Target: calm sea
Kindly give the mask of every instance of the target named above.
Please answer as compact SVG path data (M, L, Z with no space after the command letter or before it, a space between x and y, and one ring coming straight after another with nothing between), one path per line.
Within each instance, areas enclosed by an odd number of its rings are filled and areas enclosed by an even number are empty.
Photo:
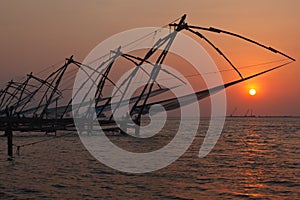
M6 138L0 137L0 199L52 199L56 198L63 199L90 199L94 198L105 199L300 199L300 118L227 118L223 132L213 151L206 158L198 159L198 152L207 128L207 121L202 120L197 136L187 152L177 161L165 168L151 173L141 174L122 173L105 166L93 158L85 149L76 133L63 137L21 148L19 156L15 155L15 161L6 161ZM134 140L129 137L111 137L112 141L118 145L133 151L149 151L157 149L168 143L172 136L172 127L179 123L174 119L162 134L144 142ZM14 138L14 144L19 145L53 137L42 135L30 135L15 133L20 135Z

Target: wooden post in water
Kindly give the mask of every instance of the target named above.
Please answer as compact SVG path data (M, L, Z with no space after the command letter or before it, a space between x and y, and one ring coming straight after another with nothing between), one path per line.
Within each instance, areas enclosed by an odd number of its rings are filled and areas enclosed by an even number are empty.
M122 135L126 135L127 134L128 126L128 122L130 117L128 113L126 113L126 115L122 117L122 119L120 123L120 132Z
M12 124L11 120L12 112L13 108L11 106L8 111L8 109L6 109L7 119L8 119L7 123L7 127L5 131L5 133L7 137L7 148L8 160L13 160L13 139Z
M54 126L55 136L57 136L57 127L56 127L58 124L58 99L56 99L55 104L55 122Z
M140 122L140 117L137 117L135 123L136 123L135 126L135 135L138 136L140 135L140 128L141 122L140 124L141 120Z
M7 148L8 146L7 150L8 156L8 160L12 160L13 158L13 144L12 140L13 142L13 137L12 130L9 128L12 128L8 126L7 130L5 132L7 135Z

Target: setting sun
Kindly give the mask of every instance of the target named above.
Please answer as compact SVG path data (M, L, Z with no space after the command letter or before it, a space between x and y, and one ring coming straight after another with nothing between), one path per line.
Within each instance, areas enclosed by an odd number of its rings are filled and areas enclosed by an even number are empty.
M252 88L252 89L249 90L249 94L252 96L254 96L256 94L256 90Z

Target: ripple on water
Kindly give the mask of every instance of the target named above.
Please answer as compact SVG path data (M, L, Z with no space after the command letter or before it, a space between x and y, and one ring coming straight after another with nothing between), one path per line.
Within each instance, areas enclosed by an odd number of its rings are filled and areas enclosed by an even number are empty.
M0 199L51 199L55 198L62 199L90 199L95 198L120 199L208 199L213 198L226 199L271 199L276 198L299 199L300 195L300 147L300 118L256 118L250 120L246 118L230 118L226 122L222 135L212 152L204 158L199 159L198 155L205 131L201 129L194 142L187 152L180 159L164 169L144 174L134 174L118 172L96 161L84 148L76 134L66 139L62 138L31 146L21 148L21 155L16 157L14 162L6 162L6 140L0 137ZM14 137L14 144L22 144L41 139L45 136L34 137ZM130 140L131 149L152 149L145 146L150 143L136 143ZM170 137L165 136L156 141L158 146L170 140ZM112 139L126 142L127 137ZM207 127L207 123L202 120L201 124ZM178 123L174 119L172 123Z

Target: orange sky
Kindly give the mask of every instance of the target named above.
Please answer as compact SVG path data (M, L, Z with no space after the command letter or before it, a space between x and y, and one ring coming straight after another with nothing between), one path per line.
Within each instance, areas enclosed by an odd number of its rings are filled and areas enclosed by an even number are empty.
M299 23L300 15L298 10L300 6L300 1L294 0L263 0L244 1L236 0L227 0L201 1L197 0L183 1L160 1L154 0L150 1L132 0L91 0L87 1L71 0L53 0L49 1L29 0L24 1L8 0L1 0L0 5L0 49L1 85L11 79L21 77L32 71L36 72L73 54L77 60L83 60L87 53L103 40L108 37L119 32L132 28L147 26L162 26L185 13L188 15L187 21L192 24L204 26L214 26L235 32L254 39L284 52L300 61L300 28ZM261 115L300 115L300 83L299 79L300 69L298 61L287 67L233 87L227 90L229 114L237 106L237 114L244 114L247 109L253 109L254 114ZM255 84L257 88L257 95L250 97L247 88Z

